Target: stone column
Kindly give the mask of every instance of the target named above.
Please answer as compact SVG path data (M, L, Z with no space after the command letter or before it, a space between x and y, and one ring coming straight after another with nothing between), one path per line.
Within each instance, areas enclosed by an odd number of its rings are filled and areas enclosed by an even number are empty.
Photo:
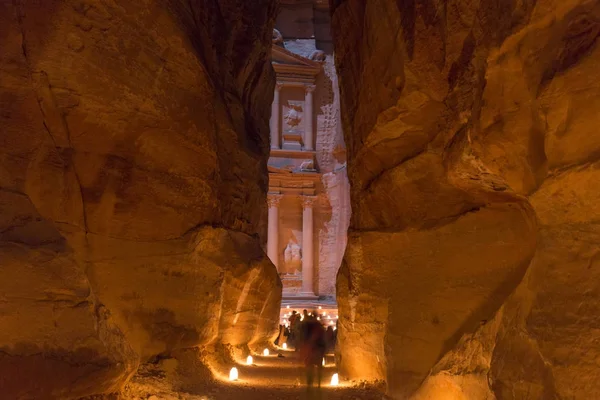
M314 150L313 141L314 134L313 123L313 93L316 87L315 85L305 85L305 103L304 112L305 126L304 149L310 151Z
M271 116L270 123L271 145L271 149L280 149L280 113L281 115L280 106L280 92L283 85L281 83L277 82L275 86L274 96L272 106Z
M313 279L314 275L313 267L314 269L313 227L313 206L316 196L302 196L303 214L303 228L302 235L303 239L302 256L302 295L314 295Z
M278 230L279 222L279 215L278 208L282 195L276 194L267 194L268 208L268 230L267 253L273 264L277 267L279 258L278 249L279 245L278 242L279 234Z

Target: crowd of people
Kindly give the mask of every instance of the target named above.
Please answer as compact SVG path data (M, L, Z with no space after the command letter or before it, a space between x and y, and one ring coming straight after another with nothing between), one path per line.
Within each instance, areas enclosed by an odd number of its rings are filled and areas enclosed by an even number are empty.
M317 384L320 388L323 362L326 353L332 352L335 348L337 337L337 319L335 328L330 324L326 329L319 320L326 315L319 315L316 311L308 314L307 310L303 310L302 314L293 311L288 319L289 324L285 325L280 325L280 332L275 344L281 346L287 342L287 347L299 353L300 357L303 361L307 371L307 384L310 388L315 382L315 376L316 374Z

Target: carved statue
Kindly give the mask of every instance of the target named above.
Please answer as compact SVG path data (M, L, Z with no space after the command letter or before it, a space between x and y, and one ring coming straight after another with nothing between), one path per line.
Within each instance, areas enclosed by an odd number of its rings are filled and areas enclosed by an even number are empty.
M284 118L287 125L293 128L297 127L300 123L302 119L299 113L302 112L302 107L298 105L290 104L290 107Z
M295 243L290 239L284 251L284 255L285 271L287 273L297 273L301 266L301 249L299 245Z
M321 50L315 50L310 54L309 59L315 61L325 61L326 57L326 54Z
M299 166L300 171L315 171L314 165L314 161L312 160L306 160L301 163L300 168Z
M272 43L275 45L279 46L284 47L283 37L281 33L276 29L273 29L272 39Z

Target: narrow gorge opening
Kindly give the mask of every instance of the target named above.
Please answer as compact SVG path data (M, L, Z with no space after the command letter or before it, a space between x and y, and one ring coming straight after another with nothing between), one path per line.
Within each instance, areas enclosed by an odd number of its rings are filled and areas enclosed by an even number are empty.
M600 393L598 311L600 267L599 68L600 2L595 0L448 1L436 0L167 0L90 0L14 1L0 4L0 399L170 400L291 400L320 394L305 385L304 353L284 348L280 326L288 324L291 310L316 312L323 323L338 326L335 356L324 357L326 381L320 393L328 399L461 400L590 399Z
M270 154L268 162L269 186L267 197L268 204L266 252L278 271L283 285L280 318L281 335L278 341L293 343L297 327L290 326L290 318L295 314L302 315L303 310L319 314L319 318L329 331L337 330L337 304L335 298L335 283L346 245L346 235L350 217L350 204L344 141L341 122L338 83L335 68L329 9L326 4L314 3L297 4L293 2L282 4L275 22L271 58L276 80L270 119Z

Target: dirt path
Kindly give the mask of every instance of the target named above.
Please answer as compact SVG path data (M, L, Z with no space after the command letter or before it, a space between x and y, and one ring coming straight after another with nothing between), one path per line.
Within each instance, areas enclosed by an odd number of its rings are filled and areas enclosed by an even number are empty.
M381 393L372 388L360 388L343 384L335 388L330 385L332 375L337 372L332 355L326 357L326 365L323 369L323 376L320 389L314 388L309 394L305 382L305 370L302 363L297 354L292 351L281 351L282 357L275 355L267 357L257 356L253 366L240 365L238 368L240 380L230 383L222 383L214 395L214 400L261 400L266 399L271 400L302 400L306 399L325 400L379 400L384 399Z
M254 365L237 365L239 373L239 380L234 382L224 381L215 381L208 387L185 393L173 391L169 382L162 378L160 371L148 371L134 378L131 384L127 387L122 400L262 400L382 400L387 398L373 388L352 386L343 382L335 388L330 385L331 377L336 371L332 356L327 357L324 369L321 388L308 392L305 383L305 372L302 362L294 351L282 351L283 358L276 355L266 357L260 356L254 357Z

